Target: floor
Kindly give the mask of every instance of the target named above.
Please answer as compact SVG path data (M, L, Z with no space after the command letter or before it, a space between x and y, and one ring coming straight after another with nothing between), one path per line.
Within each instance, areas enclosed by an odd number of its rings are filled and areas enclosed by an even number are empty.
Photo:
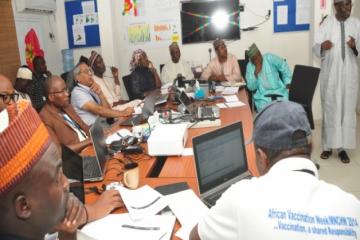
M349 164L344 164L340 161L338 157L337 152L333 152L332 156L326 160L322 160L320 157L320 153L322 152L321 145L321 123L315 123L315 129L313 132L313 139L314 147L312 157L312 159L316 160L320 164L320 168L319 173L321 179L329 183L335 184L344 190L353 194L360 200L360 114L357 117L357 149L347 151L351 161Z

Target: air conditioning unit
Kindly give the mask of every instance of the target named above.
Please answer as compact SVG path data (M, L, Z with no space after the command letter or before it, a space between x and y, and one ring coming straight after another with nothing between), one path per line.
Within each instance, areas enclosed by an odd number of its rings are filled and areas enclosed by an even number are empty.
M26 13L27 12L32 12L49 14L53 13L56 9L56 0L16 0L16 8L18 12Z

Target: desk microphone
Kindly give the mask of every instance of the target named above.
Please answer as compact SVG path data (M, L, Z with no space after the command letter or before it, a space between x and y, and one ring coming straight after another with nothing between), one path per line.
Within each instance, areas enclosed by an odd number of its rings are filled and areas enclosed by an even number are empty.
M209 62L211 62L211 58L212 48L210 48L208 49L209 53Z

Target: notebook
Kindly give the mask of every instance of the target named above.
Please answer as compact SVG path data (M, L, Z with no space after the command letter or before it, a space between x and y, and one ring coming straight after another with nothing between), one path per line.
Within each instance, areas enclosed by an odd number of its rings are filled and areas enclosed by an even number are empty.
M144 101L144 105L142 108L142 113L140 114L136 114L131 117L120 123L120 125L125 126L133 126L138 125L145 122L148 118L149 116L153 114L157 97L159 93L159 91L158 90L155 90L148 92L147 96L146 96Z
M192 141L196 168L197 178L201 200L208 206L213 206L217 200L228 187L242 179L251 177L248 167L244 142L242 124L240 121L232 124L196 137Z
M108 149L106 145L104 133L103 129L99 120L98 120L90 127L90 134L93 145L95 152L95 157L91 156L85 156L83 159L83 169L84 181L102 181L104 177L108 154Z

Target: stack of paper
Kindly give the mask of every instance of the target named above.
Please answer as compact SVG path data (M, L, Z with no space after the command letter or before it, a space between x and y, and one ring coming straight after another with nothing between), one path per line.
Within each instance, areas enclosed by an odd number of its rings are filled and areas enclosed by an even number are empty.
M239 101L238 97L235 95L231 95L227 96L224 96L225 102L226 103L221 103L215 104L220 108L229 108L245 106L245 104L243 102Z
M117 239L128 240L142 239L153 240L170 240L172 232L175 222L175 216L163 215L165 216L156 215L152 216L140 221L134 221L130 218L129 214L110 214L110 215L86 225L81 231L82 232L91 237L98 240L119 240Z
M170 208L180 222L182 226L176 234L179 238L184 239L188 239L190 233L193 228L198 222L203 215L207 213L208 209L207 207L191 189L189 189L180 192L165 196L167 199Z
M168 204L167 200L158 192L152 188L147 185L142 187L135 190L131 190L124 187L118 187L119 192L127 209L132 220L140 220L156 214L166 207Z
M122 139L124 137L132 135L132 133L127 129L121 129L119 130L106 138L105 142L107 143L105 144L110 144L114 141L118 141Z

